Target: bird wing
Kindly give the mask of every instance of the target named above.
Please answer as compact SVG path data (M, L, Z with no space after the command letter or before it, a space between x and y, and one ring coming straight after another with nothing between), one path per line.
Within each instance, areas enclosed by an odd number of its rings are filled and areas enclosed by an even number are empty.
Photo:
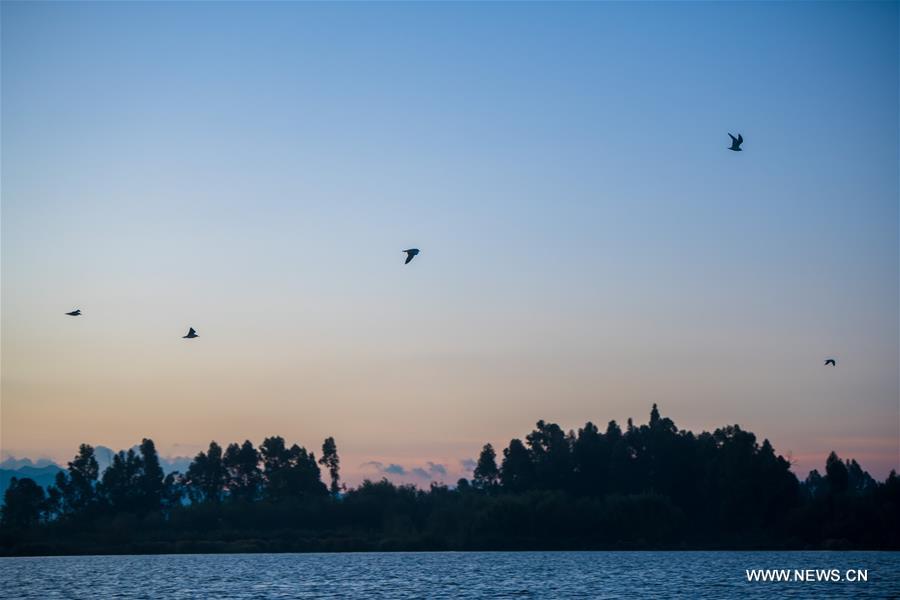
M195 330L191 327L189 330L188 335L192 335L195 334Z
M415 256L413 253L409 252L407 252L407 257L404 263L404 264L408 264L414 257Z
M744 141L743 140L742 134L739 133L737 141L738 144L740 144Z
M733 142L737 142L738 141L732 134L728 133L729 136Z

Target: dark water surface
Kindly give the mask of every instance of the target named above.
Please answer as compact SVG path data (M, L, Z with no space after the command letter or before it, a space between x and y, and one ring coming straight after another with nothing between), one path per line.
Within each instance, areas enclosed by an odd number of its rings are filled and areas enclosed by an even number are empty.
M448 553L239 554L225 555L167 555L0 558L0 598L176 598L532 598L626 598L657 597L724 598L822 598L843 597L866 598L900 598L900 553L858 552L488 552ZM747 582L746 569L838 569L841 581ZM847 569L868 570L868 582L845 581Z

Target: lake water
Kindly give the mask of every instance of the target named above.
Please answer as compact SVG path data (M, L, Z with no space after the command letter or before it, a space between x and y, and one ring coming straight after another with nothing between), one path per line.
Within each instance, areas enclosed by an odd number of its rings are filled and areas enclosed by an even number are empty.
M0 598L137 598L402 598L637 598L641 597L742 598L769 598L787 596L794 598L900 598L900 553L856 552L486 552L448 553L241 554L223 555L168 555L0 558ZM842 581L747 582L746 569L837 569ZM847 570L868 570L868 582L845 581Z

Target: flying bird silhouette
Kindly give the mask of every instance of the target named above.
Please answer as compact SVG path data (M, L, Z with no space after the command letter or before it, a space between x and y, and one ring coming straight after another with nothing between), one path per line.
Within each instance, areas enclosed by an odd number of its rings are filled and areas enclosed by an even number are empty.
M191 327L186 335L182 338L191 339L198 337L198 335L192 327Z
M403 251L407 254L407 257L404 264L407 264L412 261L415 256L419 254L419 249L413 248L412 249L408 249Z
M743 151L740 147L743 142L743 136L739 133L736 139L732 134L728 134L732 141L732 146L727 149L734 151Z
M76 309L76 310L69 312L65 313L66 315L71 316L81 316L81 312L80 309Z
M826 359L824 365L827 366L830 364L832 366L836 366L836 362L835 359Z

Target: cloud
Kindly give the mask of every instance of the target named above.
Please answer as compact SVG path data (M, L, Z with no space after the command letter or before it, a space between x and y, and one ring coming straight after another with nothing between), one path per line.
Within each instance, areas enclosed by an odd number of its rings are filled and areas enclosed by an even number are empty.
M371 469L383 474L400 475L408 475L408 470L403 466L395 463L391 463L386 466L385 464L379 461L369 461L360 465L360 468L365 469Z
M428 466L428 472L431 474L445 476L447 475L447 470L444 464L434 463L429 461L427 464Z
M359 466L363 469L373 470L384 475L390 475L404 477L412 477L428 481L448 476L448 469L444 464L427 461L425 466L405 466L401 464L393 463L386 464L379 461L368 461Z
M469 472L474 471L477 465L476 461L472 459L462 459L460 463L464 471Z

